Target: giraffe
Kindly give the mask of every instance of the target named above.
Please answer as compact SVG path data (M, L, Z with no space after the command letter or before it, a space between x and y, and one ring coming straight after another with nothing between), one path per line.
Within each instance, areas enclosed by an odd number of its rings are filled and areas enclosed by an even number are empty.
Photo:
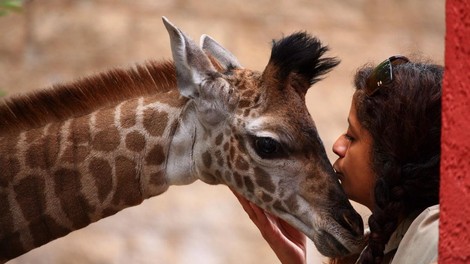
M233 54L207 35L202 35L200 46L164 17L163 22L169 34L173 61L152 61L127 69L115 69L70 83L9 99L0 104L0 223L0 262L4 262L124 209L139 204L145 199L162 194L172 185L186 185L198 180L211 184L224 184L269 212L283 219L304 233L313 241L320 252L327 256L342 256L357 252L363 242L363 225L360 217L351 206L335 175L313 121L305 105L305 95L309 87L339 63L337 59L322 56L329 48L305 32L298 32L273 42L271 56L263 73L243 68Z

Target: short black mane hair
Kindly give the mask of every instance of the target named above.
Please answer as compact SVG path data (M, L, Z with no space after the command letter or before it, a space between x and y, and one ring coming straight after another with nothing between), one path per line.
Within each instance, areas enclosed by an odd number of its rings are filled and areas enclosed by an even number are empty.
M273 40L272 45L272 50L270 59L270 63L274 64L278 69L278 78L283 81L292 72L297 73L304 77L311 85L322 79L322 76L327 73L340 63L340 60L335 57L322 57L325 52L329 50L328 46L322 44L318 38L312 36L304 31L292 34L277 41Z

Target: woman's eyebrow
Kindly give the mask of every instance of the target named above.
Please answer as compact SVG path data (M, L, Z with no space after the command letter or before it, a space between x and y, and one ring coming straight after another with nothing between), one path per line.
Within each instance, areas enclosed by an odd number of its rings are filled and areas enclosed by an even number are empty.
M356 128L352 122L351 121L349 117L347 119L348 125L350 130L352 130L352 132L356 135L358 135Z

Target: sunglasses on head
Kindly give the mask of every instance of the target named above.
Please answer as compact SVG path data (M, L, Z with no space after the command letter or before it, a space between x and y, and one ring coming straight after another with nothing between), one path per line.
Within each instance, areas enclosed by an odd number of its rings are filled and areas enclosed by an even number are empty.
M403 64L409 62L409 60L407 57L399 55L390 57L381 63L372 71L371 75L367 78L366 83L366 87L365 91L367 96L373 95L381 86L390 84L393 80L393 66Z

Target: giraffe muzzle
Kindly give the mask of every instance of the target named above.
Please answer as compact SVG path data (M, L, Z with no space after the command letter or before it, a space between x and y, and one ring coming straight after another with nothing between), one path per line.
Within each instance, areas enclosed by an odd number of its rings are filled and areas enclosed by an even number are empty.
M347 210L343 212L342 212L341 216L337 220L339 224L351 233L354 237L363 236L364 232L363 227L363 222L361 216L357 213L353 211Z
M318 236L315 238L323 243L315 243L322 254L332 257L341 256L345 256L356 253L360 250L364 241L364 231L362 218L358 213L353 210L343 209L337 209L332 217L341 228L332 228L320 230Z

